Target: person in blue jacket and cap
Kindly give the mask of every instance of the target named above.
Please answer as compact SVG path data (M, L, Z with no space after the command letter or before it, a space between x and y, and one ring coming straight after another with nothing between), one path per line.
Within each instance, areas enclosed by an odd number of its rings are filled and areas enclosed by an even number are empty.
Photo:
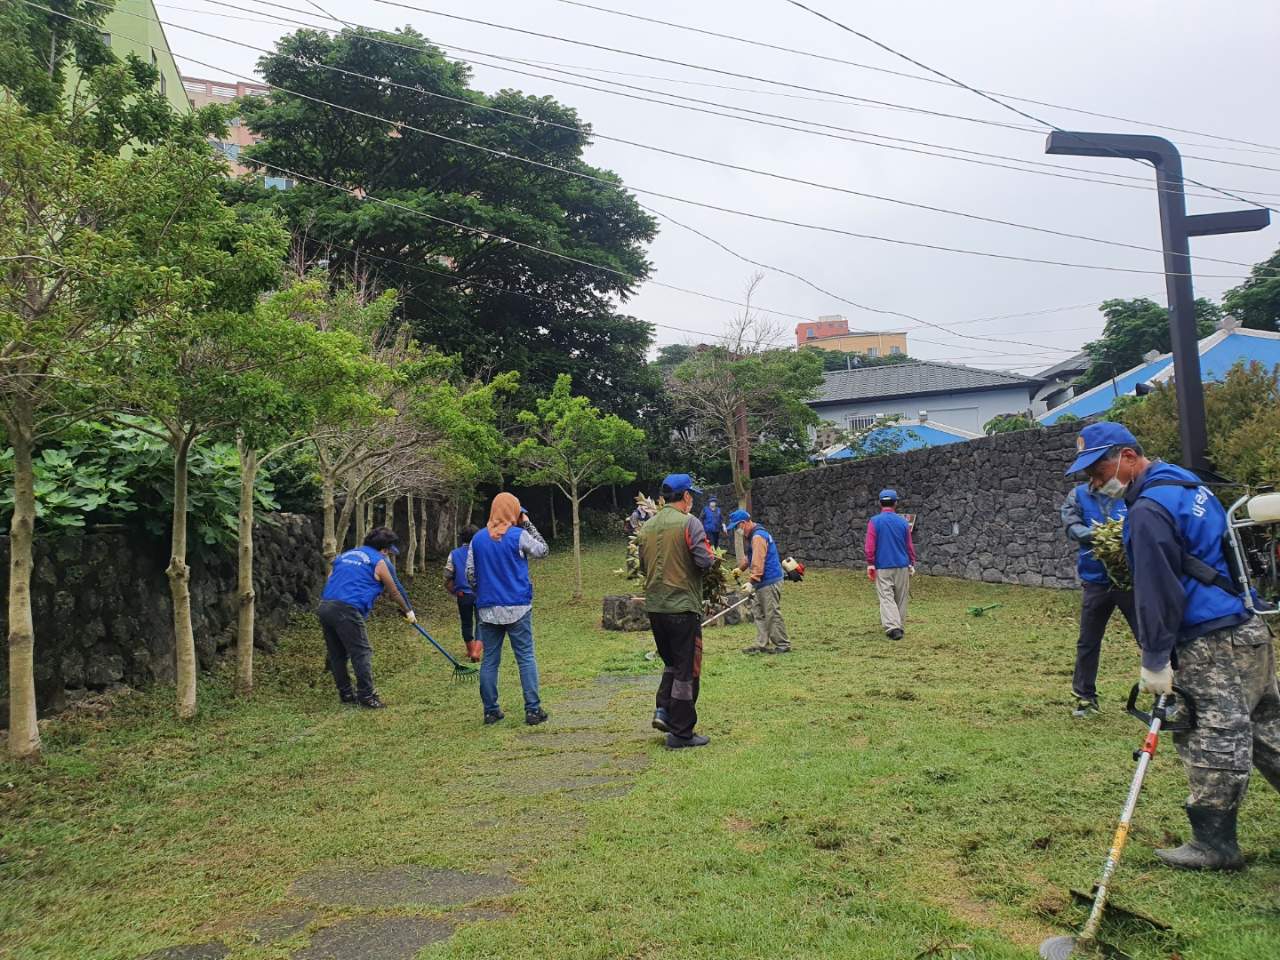
M882 628L891 640L903 639L909 598L910 578L914 575L916 558L910 522L897 512L898 494L894 489L884 489L878 494L880 512L868 522L864 545L864 553L868 567L868 576L876 585Z
M1122 424L1105 422L1085 426L1078 440L1078 454L1066 473L1085 472L1093 487L1109 497L1123 496L1128 509L1124 539L1133 585L1141 660L1139 687L1155 696L1172 693L1174 682L1195 701L1198 721L1194 729L1173 735L1191 787L1186 807L1193 839L1179 847L1155 851L1162 862L1181 869L1234 870L1245 866L1237 842L1237 817L1254 766L1280 791L1280 699L1272 634L1246 600L1246 588L1233 575L1224 545L1228 522L1224 508L1196 475L1180 466L1148 459L1134 436Z
M1077 544L1077 571L1082 587L1080 621L1072 686L1075 702L1072 715L1080 720L1095 716L1099 709L1096 685L1102 640L1113 613L1118 607L1136 638L1137 631L1132 589L1120 589L1115 586L1103 564L1092 551L1093 525L1125 517L1127 508L1122 498L1108 496L1086 481L1073 488L1060 507L1060 516L1068 538Z
M724 528L723 517L716 497L712 496L708 500L701 514L701 521L707 539L713 548L718 548L721 534Z
M785 576L776 544L768 531L754 521L747 510L739 509L731 513L727 527L729 533L742 526L744 551L737 568L747 571L749 580L746 591L752 595L752 608L757 630L757 643L742 650L748 654L783 654L791 652L791 645L781 610L781 583Z

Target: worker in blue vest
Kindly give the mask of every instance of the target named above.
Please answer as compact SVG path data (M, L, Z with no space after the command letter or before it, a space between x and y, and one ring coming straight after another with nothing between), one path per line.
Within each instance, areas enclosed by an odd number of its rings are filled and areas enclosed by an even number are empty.
M1195 729L1173 735L1191 787L1186 807L1193 839L1177 848L1156 850L1157 857L1170 866L1183 869L1232 870L1245 866L1237 843L1237 818L1254 765L1280 791L1280 698L1273 641L1269 628L1255 613L1247 589L1247 575L1233 573L1224 544L1228 528L1227 514L1212 492L1192 472L1171 464L1149 460L1132 434L1122 424L1103 422L1085 427L1078 441L1079 454L1067 472L1085 471L1093 487L1109 497L1123 496L1128 507L1124 540L1133 583L1141 662L1139 686L1154 695L1171 694L1175 682L1197 705Z
M702 511L701 520L707 539L713 548L718 548L722 531L724 527L722 515L716 498L712 495Z
M445 565L444 585L446 590L455 598L459 614L462 638L470 662L479 662L482 657L482 645L476 636L478 620L475 592L465 577L467 555L477 530L475 526L468 524L460 533L457 547L451 551Z
M1078 545L1077 571L1082 587L1080 622L1072 687L1075 701L1072 717L1083 719L1096 715L1099 710L1096 685L1102 640L1113 612L1119 608L1135 637L1137 633L1133 593L1115 586L1102 563L1092 552L1093 525L1125 517L1127 508L1122 498L1106 496L1087 481L1077 485L1066 497L1060 509L1060 516L1068 538Z
M864 554L868 567L868 577L875 583L882 627L890 639L899 640L903 638L909 598L910 579L914 574L916 557L910 522L897 512L898 494L894 489L883 489L878 496L880 512L869 520L864 541Z
M497 683L504 637L509 640L517 663L523 693L526 725L545 723L549 716L541 705L532 623L533 588L529 573L529 560L545 557L549 551L545 541L528 518L514 495L504 492L494 497L487 526L473 537L466 561L466 578L475 591L483 653L479 681L485 724L493 724L505 718L500 708Z
M781 583L785 576L776 544L768 531L754 521L747 510L739 509L730 514L727 529L730 533L742 526L744 550L737 568L748 572L747 591L752 594L752 608L757 630L757 643L742 650L747 654L783 654L791 652L791 644L781 612Z
M378 527L369 532L362 546L345 552L335 558L317 610L326 643L327 665L335 680L341 703L379 710L385 706L374 688L371 665L372 649L367 636L366 622L375 601L385 591L399 604L403 618L412 624L417 622L410 602L400 589L390 565L392 556L398 554L397 535L387 527ZM353 692L347 666L348 659L356 674L356 687Z

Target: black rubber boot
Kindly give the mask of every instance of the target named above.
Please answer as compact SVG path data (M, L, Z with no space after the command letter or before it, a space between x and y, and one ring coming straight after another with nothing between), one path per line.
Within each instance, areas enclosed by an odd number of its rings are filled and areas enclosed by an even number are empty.
M1186 810L1194 838L1180 847L1155 851L1157 857L1166 864L1174 868L1190 870L1241 870L1245 865L1237 844L1237 810L1222 810L1210 808L1187 806Z

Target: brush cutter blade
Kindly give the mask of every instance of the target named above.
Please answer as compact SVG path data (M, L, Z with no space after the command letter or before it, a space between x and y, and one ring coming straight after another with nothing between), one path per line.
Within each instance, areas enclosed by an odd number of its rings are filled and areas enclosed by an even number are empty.
M1082 943L1076 936L1058 936L1049 938L1042 942L1039 949L1039 956L1044 960L1089 960L1089 958L1104 958L1104 960L1133 960L1129 955L1112 946L1102 942Z

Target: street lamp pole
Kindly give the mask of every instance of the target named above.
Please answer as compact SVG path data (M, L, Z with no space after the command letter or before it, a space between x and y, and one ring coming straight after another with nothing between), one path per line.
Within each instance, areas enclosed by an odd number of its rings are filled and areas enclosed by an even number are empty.
M1079 156L1132 158L1150 162L1155 168L1168 302L1171 340L1175 369L1175 385L1178 404L1183 465L1196 472L1209 470L1203 384L1201 378L1189 244L1189 237L1255 231L1269 225L1269 210L1258 208L1200 215L1187 215L1181 160L1177 147L1167 140L1156 136L1054 131L1047 136L1046 153Z

